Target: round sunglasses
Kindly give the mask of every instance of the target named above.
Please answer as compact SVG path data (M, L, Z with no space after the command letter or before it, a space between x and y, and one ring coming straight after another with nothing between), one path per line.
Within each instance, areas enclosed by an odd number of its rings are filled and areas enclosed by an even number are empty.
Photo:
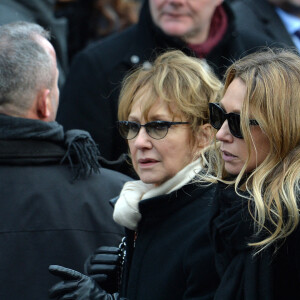
M169 128L174 125L189 124L189 122L179 122L159 121L155 121L149 122L145 124L140 124L136 122L128 121L118 121L117 123L119 131L121 135L124 139L130 140L135 138L138 134L141 128L141 127L145 127L147 133L151 138L156 139L158 140L163 138L167 135L168 131Z
M240 122L240 115L236 113L226 113L220 105L219 103L209 103L210 119L210 123L214 128L218 130L222 127L223 124L227 119L228 123L229 129L231 133L233 136L238 138L243 139L243 136L241 131ZM253 120L248 120L250 121L249 125L259 125L257 121L252 119Z

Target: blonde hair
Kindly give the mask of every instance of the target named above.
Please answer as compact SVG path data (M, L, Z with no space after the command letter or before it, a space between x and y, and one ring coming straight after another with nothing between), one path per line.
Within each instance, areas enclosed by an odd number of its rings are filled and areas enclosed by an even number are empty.
M200 126L209 122L209 116L208 105L209 101L217 101L220 97L222 85L206 62L193 57L189 57L179 50L173 50L158 56L152 65L141 66L124 79L122 88L120 94L118 116L119 120L127 120L133 105L138 99L142 91L143 99L143 114L146 121L149 112L154 103L159 99L168 103L170 109L171 103L175 106L181 116L185 117L190 124L192 136L196 136L199 130Z
M241 114L241 127L245 142L248 148L248 159L238 176L231 183L235 184L236 192L245 178L245 171L250 155L250 149L252 138L249 125L249 114L251 110L251 117L257 120L261 129L268 138L270 145L269 153L261 164L247 176L244 186L250 194L250 198L254 200L254 211L250 209L252 200L249 204L250 212L255 221L257 236L263 229L268 231L268 235L251 245L257 247L258 251L276 242L282 241L295 230L299 222L299 212L297 200L299 196L300 156L300 57L292 51L280 49L265 49L262 51L249 55L234 63L230 66L225 75L224 93L235 78L239 78L244 82L247 91L243 104ZM216 142L215 147L208 152L210 162L209 171L215 175L215 179L226 181L227 176L219 151L215 151L218 147Z

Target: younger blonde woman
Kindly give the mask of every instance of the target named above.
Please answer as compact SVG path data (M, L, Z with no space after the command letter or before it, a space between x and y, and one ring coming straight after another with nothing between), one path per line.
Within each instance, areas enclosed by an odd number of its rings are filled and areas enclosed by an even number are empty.
M300 246L299 213L300 145L300 59L298 54L285 50L267 50L250 55L236 62L227 70L225 84L224 95L220 102L210 103L210 123L217 130L215 147L209 152L209 173L215 176L209 176L210 181L219 182L218 189L213 204L213 216L210 223L211 235L216 254L215 259L221 282L214 299L219 300L265 300L269 299L288 300L299 298L300 284Z

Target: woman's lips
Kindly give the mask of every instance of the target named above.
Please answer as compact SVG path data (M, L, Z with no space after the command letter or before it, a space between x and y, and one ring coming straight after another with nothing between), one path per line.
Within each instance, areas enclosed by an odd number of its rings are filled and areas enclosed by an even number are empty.
M176 19L185 17L188 15L184 13L176 13L168 12L164 12L162 15L165 17L172 18Z
M222 157L225 162L229 162L237 158L238 157L234 155L229 152L222 150L221 149L222 155Z
M154 159L148 158L144 159L140 159L138 160L138 164L142 167L146 167L151 166L157 163L158 161Z

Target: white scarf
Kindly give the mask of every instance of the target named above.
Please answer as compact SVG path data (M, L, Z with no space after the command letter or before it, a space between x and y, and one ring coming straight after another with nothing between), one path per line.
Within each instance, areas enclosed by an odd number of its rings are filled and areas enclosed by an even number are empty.
M144 199L146 199L165 194L168 194L180 188L185 185L195 177L197 173L201 170L200 160L196 160L188 165L180 171L173 177L167 181L157 187L152 184L148 184L144 183L140 180L136 181L130 181L124 184L122 191L121 190L120 196L115 205L113 216L115 222L132 230L136 230L139 222L141 219L141 215L139 211L139 202Z

